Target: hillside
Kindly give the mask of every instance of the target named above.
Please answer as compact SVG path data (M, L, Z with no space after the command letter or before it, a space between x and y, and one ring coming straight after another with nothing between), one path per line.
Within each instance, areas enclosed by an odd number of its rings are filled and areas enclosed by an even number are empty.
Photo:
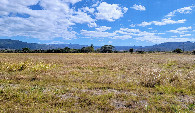
M182 49L183 50L184 48L184 51L191 51L195 49L195 43L189 42L190 41L186 42L170 42L162 43L157 45L144 47L143 49L146 51L172 51L178 48Z
M48 44L50 45L43 44L31 43L23 42L18 40L4 39L0 39L0 49L21 49L26 47L32 49L32 50L39 49L44 49L44 50L48 49L52 49L63 48L68 47L74 49L82 49L80 48L85 47L89 45L70 44ZM158 44L151 46L144 46L146 47L138 46L115 46L115 50L120 51L127 51L131 48L133 48L135 50L153 51L172 51L177 48L184 49L186 51L190 51L195 50L195 43L189 42L189 41L187 42L169 42L163 43L156 45ZM101 46L96 46L93 48L97 49L102 47Z
M0 49L19 49L26 48L35 49L33 50L38 49L47 49L51 48L51 47L45 44L30 43L24 42L18 40L4 39L0 39Z

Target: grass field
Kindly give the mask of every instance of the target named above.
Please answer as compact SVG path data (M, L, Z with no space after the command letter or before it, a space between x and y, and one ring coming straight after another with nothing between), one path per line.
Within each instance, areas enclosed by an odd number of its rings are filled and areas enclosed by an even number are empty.
M165 54L161 53L155 54L140 54L118 53L105 54L97 53L83 54L79 53L73 54L6 54L0 53L0 112L14 112L18 113L23 112L195 112L195 55L171 54Z

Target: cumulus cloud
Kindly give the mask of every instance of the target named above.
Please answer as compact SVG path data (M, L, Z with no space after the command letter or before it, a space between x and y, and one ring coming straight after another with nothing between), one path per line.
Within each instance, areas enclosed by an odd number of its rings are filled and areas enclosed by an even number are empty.
M85 12L81 11L79 8L77 12L73 9L69 7L82 0L55 0L51 1L47 0L20 0L22 1L15 0L17 1L11 0L1 0L0 3L0 36L5 36L9 37L18 36L22 36L34 38L38 38L42 40L47 40L52 39L58 37L62 37L65 39L69 39L76 38L77 33L76 32L72 30L72 26L78 24L76 23L83 24L87 24L90 26L96 26L95 19L91 19L93 18ZM43 9L37 9L35 10L30 7L33 6L38 6L42 8ZM92 9L86 10L88 9L84 9L89 12L93 10Z
M161 25L176 24L185 23L186 21L186 19L177 20L173 20L172 17L176 15L178 13L187 14L191 13L193 7L194 9L195 6L188 6L190 7L186 7L175 10L167 14L164 18L165 19L160 20L162 21L157 21L145 22L145 21L140 24L136 24L139 26L145 27L146 26L152 25L163 26Z
M190 28L191 29L193 28L190 26L188 27L182 27L178 28L175 30L170 30L166 32L169 32L174 33L183 34L187 32L189 32Z
M115 21L115 20L120 18L124 16L122 15L127 12L128 8L124 7L124 8L121 7L117 4L109 4L105 2L103 2L97 7L97 11L99 12L95 13L96 17L96 19L106 20L111 21Z
M130 8L141 11L145 11L146 9L144 6L140 5L138 5L134 4L133 7Z

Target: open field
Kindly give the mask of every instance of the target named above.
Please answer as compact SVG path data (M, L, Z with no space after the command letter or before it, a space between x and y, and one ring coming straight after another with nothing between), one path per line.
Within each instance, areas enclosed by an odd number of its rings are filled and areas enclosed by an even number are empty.
M195 112L195 55L171 54L140 54L118 53L104 54L98 53L84 54L78 53L80 54L0 54L0 112L65 112L127 112Z

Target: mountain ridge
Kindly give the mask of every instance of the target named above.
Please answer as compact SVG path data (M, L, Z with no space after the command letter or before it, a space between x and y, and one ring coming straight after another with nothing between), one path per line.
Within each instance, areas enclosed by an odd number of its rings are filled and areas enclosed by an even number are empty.
M88 45L70 44L43 44L31 43L23 42L18 40L4 39L0 39L0 49L16 49L29 48L33 50L40 49L46 50L48 49L52 49L63 48L68 47L72 49L81 49L83 47L87 47ZM179 48L185 51L191 51L195 50L195 43L188 41L186 42L167 42L159 44L156 44L152 46L144 46L146 47L138 46L115 46L115 50L120 51L127 51L131 48L135 49L133 50L151 51L172 51L178 48ZM95 49L101 48L101 46L94 46Z

